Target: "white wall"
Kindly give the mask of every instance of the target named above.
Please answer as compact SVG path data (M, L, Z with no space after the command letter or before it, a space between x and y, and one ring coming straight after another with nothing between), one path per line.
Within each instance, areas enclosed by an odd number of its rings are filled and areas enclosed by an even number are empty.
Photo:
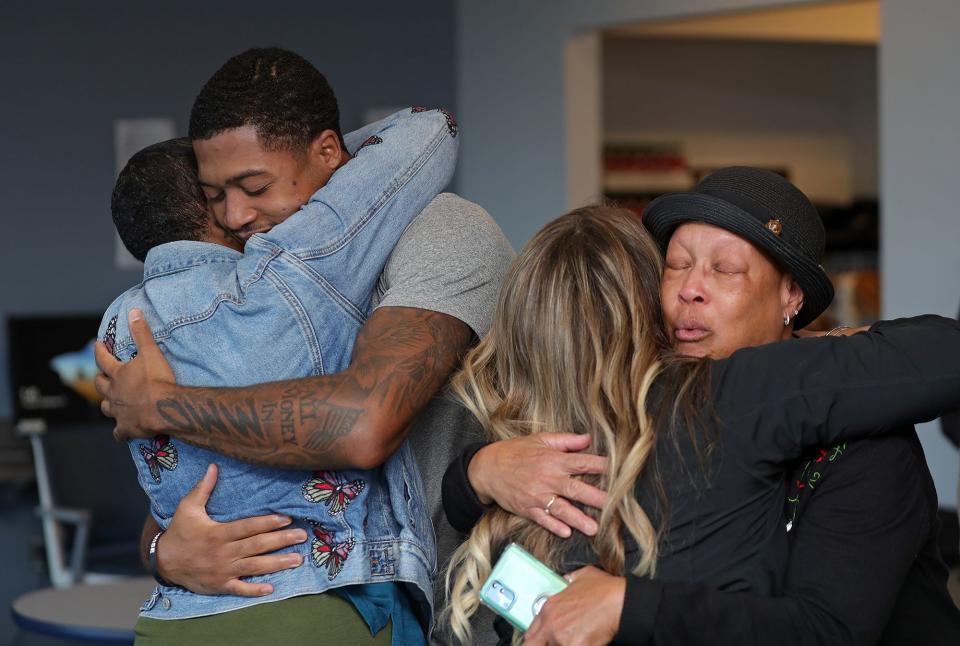
M603 51L604 89L603 101L605 137L611 141L682 141L690 166L744 165L786 167L792 180L817 203L846 204L856 197L877 195L877 47L871 46L619 37L605 38Z
M957 194L960 144L960 43L955 30L960 23L960 4L954 0L924 0L920 12L916 0L882 0L883 37L880 57L881 95L881 176L882 190L881 245L882 305L885 318L929 311L955 317L960 301L960 201ZM942 504L957 505L958 452L940 435L938 423L921 426L920 434Z

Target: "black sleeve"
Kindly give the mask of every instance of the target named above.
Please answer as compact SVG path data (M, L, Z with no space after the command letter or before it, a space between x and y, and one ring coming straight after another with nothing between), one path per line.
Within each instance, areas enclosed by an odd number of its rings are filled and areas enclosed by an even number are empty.
M943 432L957 448L960 448L960 409L941 416L941 423Z
M478 451L489 443L479 442L467 446L460 455L450 463L443 477L441 496L445 515L453 528L464 534L468 534L487 508L479 499L469 481L467 470L470 462Z
M869 435L889 432L892 428L932 420L944 412L960 408L960 321L934 315L877 323L870 331L847 337L827 337L789 340L739 351L713 364L713 385L717 414L722 424L738 431L731 434L762 461L777 464L799 457L809 449Z
M863 646L877 642L917 553L930 530L935 503L925 488L926 468L919 444L912 434L899 434L849 444L842 458L824 474L793 530L785 590L782 597L765 598L743 593L725 593L701 586L658 582L629 576L620 627L615 643L650 646L761 646L772 644L779 646Z
M619 627L613 643L624 646L769 646L808 646L821 643L825 646L842 646L844 642L820 642L813 638L813 631L805 630L803 602L786 597L766 598L743 593L725 593L703 586L678 583L666 583L630 575L627 579L625 599Z
M942 416L941 421L942 429L944 433L957 448L960 449L960 408ZM957 317L960 318L960 313Z

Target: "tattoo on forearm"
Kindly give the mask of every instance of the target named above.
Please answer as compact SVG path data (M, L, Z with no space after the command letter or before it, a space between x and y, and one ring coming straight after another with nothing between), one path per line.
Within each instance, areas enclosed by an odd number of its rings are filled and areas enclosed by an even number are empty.
M229 408L221 403L218 408L222 413L228 425L243 437L255 437L261 440L265 440L265 435L260 421L257 415L254 401L248 398L244 402L244 407L235 407L232 416Z
M203 400L184 399L164 399L157 402L157 413L174 429L184 432L189 432L195 429L227 437L232 432L244 438L255 437L262 441L266 439L252 399L246 399L242 405L234 406L232 412L228 406L211 398Z
M172 432L183 440L241 460L283 467L326 467L353 461L342 441L356 431L366 413L380 411L398 429L402 429L444 383L473 335L467 326L451 317L429 311L404 308L382 308L371 317L358 336L351 367L342 373L237 389L184 389L181 395L157 401L157 412Z
M337 411L332 411L322 419L320 423L319 432L311 434L307 440L305 448L309 450L324 453L332 449L340 438L348 436L352 431L356 422L362 411L358 409L341 408Z
M278 405L274 402L264 402L261 406L262 413L264 422L272 422Z
M284 444L297 444L295 432L294 411L294 403L292 399L288 398L281 399L280 407L281 421L280 428L282 439Z

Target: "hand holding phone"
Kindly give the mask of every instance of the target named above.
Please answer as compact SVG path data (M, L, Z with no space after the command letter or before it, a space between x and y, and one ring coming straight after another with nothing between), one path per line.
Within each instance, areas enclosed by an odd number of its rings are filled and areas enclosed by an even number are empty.
M567 582L517 544L511 543L504 551L480 591L480 598L482 602L522 631L526 631L548 598L566 588Z

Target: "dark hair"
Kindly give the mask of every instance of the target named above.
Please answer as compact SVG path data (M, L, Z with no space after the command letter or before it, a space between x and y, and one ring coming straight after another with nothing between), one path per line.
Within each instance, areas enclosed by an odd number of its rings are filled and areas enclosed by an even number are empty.
M190 115L189 134L190 139L209 139L226 130L248 126L254 126L264 148L268 150L304 150L324 130L333 130L342 141L337 100L325 77L311 64L298 54L278 48L249 49L230 59L208 80L196 98Z
M189 138L180 138L166 141L146 147L134 155L119 174L112 196L111 205L113 219L120 238L133 256L143 261L151 248L164 243L181 240L199 240L209 227L210 221L205 198L197 179L197 163Z

